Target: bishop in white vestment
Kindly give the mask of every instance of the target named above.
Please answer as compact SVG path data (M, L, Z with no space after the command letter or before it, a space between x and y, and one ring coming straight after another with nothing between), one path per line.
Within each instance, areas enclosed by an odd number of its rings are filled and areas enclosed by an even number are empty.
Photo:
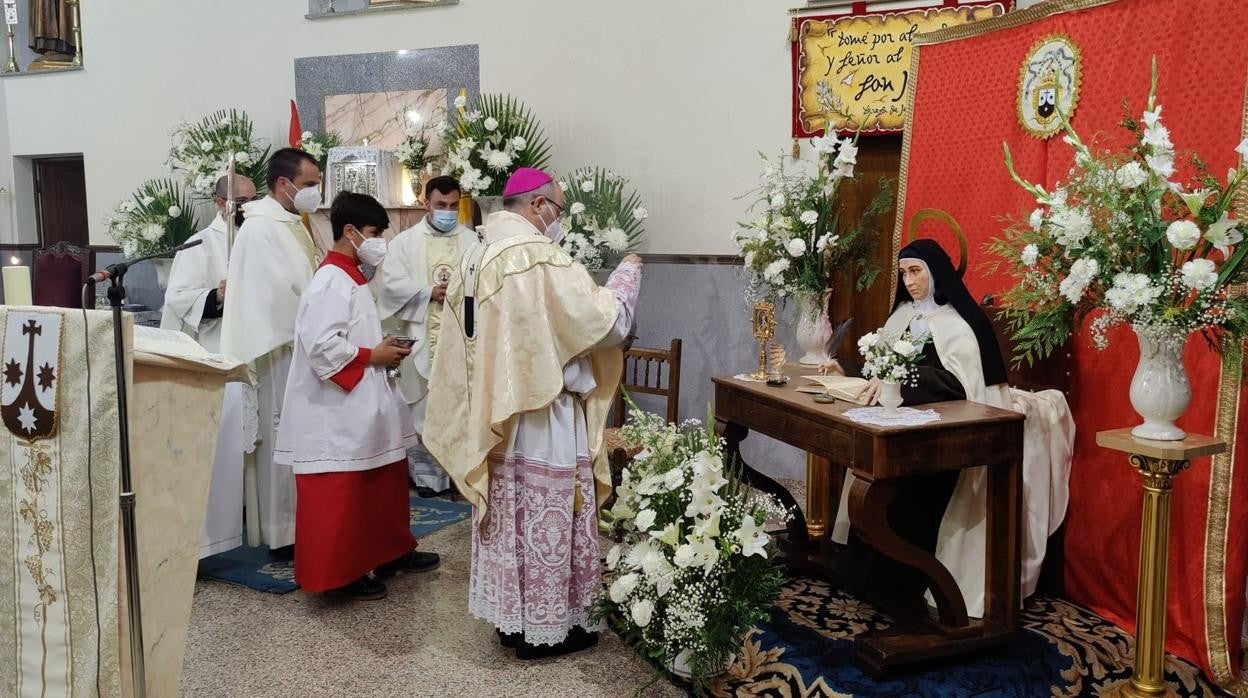
M185 332L209 352L220 353L221 316L224 310L228 252L226 213L227 179L223 176L216 184L215 201L218 214L209 226L187 240L202 241L201 245L176 253L172 264L162 313L161 328ZM232 549L242 544L243 526L243 467L242 418L244 385L238 383L227 383L224 392L207 512L201 539L200 558ZM233 194L237 202L246 203L257 197L255 186L249 178L235 174ZM236 225L241 221L241 210Z
M430 380L430 410L426 423L428 448L447 469L460 492L475 506L469 601L470 613L495 625L503 645L515 648L517 658L530 659L576 651L595 644L599 627L589 619L602 587L597 525L598 507L610 492L610 473L602 443L606 417L620 380L623 360L619 346L630 329L641 276L640 258L630 254L612 274L605 288L596 285L587 270L558 247L563 193L545 173L521 167L504 189L504 209L486 220L488 244L469 252L449 287L443 329Z
M315 211L320 201L320 172L314 158L301 150L281 149L271 157L268 168L268 195L243 207L245 220L238 232L230 258L227 285L231 300L223 316L221 352L251 365L255 385L244 405L244 446L247 453L248 504L256 510L247 512L249 545L266 544L272 549L293 545L295 538L295 487L292 469L273 462L273 452L291 359L295 320L301 296L318 264L318 251L309 230L303 224L300 214Z
M423 433L427 406L427 382L442 320L443 303L448 282L464 254L478 239L476 233L457 222L461 193L459 183L452 176L435 177L427 183L425 192L429 212L418 224L401 232L390 242L386 263L379 269L372 282L379 313L385 326L414 339L413 352L401 367L400 385L412 409L417 434ZM419 441L409 453L409 473L416 486L440 492L449 488L449 476Z

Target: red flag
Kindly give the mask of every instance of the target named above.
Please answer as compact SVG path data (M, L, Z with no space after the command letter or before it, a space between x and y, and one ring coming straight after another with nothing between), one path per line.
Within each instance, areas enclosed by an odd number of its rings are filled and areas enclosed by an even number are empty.
M290 147L295 148L301 147L302 133L297 107L293 98L290 102L291 114L289 136L288 136Z

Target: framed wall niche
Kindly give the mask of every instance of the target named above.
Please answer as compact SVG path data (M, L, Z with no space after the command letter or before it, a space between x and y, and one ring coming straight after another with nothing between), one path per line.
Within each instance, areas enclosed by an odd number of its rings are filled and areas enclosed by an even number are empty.
M3 67L0 71L0 78L27 75L42 75L83 69L83 47L79 8L80 0L1 0L4 23L0 28L4 31Z

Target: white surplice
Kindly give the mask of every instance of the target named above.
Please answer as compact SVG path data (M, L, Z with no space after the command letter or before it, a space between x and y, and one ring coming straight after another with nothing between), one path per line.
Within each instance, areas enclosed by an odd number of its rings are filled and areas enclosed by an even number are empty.
M220 351L221 319L217 318L204 319L203 314L209 295L227 275L227 227L219 214L207 228L189 238L187 242L199 240L202 244L177 253L172 264L162 312L161 328L181 331L196 339L207 351L215 353ZM224 389L207 511L201 537L200 558L231 550L243 544L243 453L242 420L243 385L229 382Z
M1047 390L1034 393L1010 388L1005 384L984 385L978 341L969 324L950 305L943 305L925 317L941 364L957 378L969 401L1023 413L1027 417L1024 427L1024 448L1022 468L1024 517L1023 521L1022 598L1035 592L1047 542L1064 518L1068 496L1069 470L1073 454L1074 422L1066 400L1058 390ZM941 521L935 557L949 570L958 585L970 616L983 617L986 574L986 475L984 467L963 470ZM849 536L848 495L853 482L852 472L847 474L832 534L833 541L844 544ZM914 305L907 303L896 309L885 325L886 332L899 333L910 327L915 314ZM929 604L934 602L928 591Z
M388 253L371 284L377 300L377 311L388 329L415 339L411 355L402 363L399 383L411 406L416 432L423 434L432 357L436 344L443 304L430 301L433 286L446 283L459 264L463 254L479 240L475 232L460 224L446 234L430 225L427 216L414 226L401 232L389 242ZM440 492L450 488L449 476L419 441L409 452L409 475L416 485Z
M256 503L257 511L247 517L259 524L247 530L249 545L264 543L273 548L294 544L295 483L291 467L278 465L272 459L291 360L295 319L301 295L311 279L318 263L316 246L298 214L288 211L270 196L244 205L245 223L239 228L230 258L227 280L227 301L222 326L222 352L252 365L255 388L245 401L244 430L246 466L254 478L254 491L247 496Z
M328 262L317 271L307 289L297 318L294 356L286 386L285 405L274 458L279 463L292 467L296 474L363 471L401 461L416 438L411 410L401 390L386 375L384 367L368 365L362 351L379 345L383 338L375 302L371 293L344 270ZM362 377L348 392L330 379L354 361L363 361Z

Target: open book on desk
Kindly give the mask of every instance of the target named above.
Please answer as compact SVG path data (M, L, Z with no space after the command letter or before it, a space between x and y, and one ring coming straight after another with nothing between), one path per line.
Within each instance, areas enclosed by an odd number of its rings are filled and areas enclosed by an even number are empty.
M838 399L861 405L867 405L866 398L859 398L858 394L868 382L866 379L855 377L826 375L828 376L802 376L806 380L813 381L814 384L798 387L797 392L816 394L828 394Z
M148 327L135 324L133 328L133 348L136 356L162 357L168 359L187 362L227 374L234 380L247 382L245 365L223 354L209 352L189 336L179 331Z

